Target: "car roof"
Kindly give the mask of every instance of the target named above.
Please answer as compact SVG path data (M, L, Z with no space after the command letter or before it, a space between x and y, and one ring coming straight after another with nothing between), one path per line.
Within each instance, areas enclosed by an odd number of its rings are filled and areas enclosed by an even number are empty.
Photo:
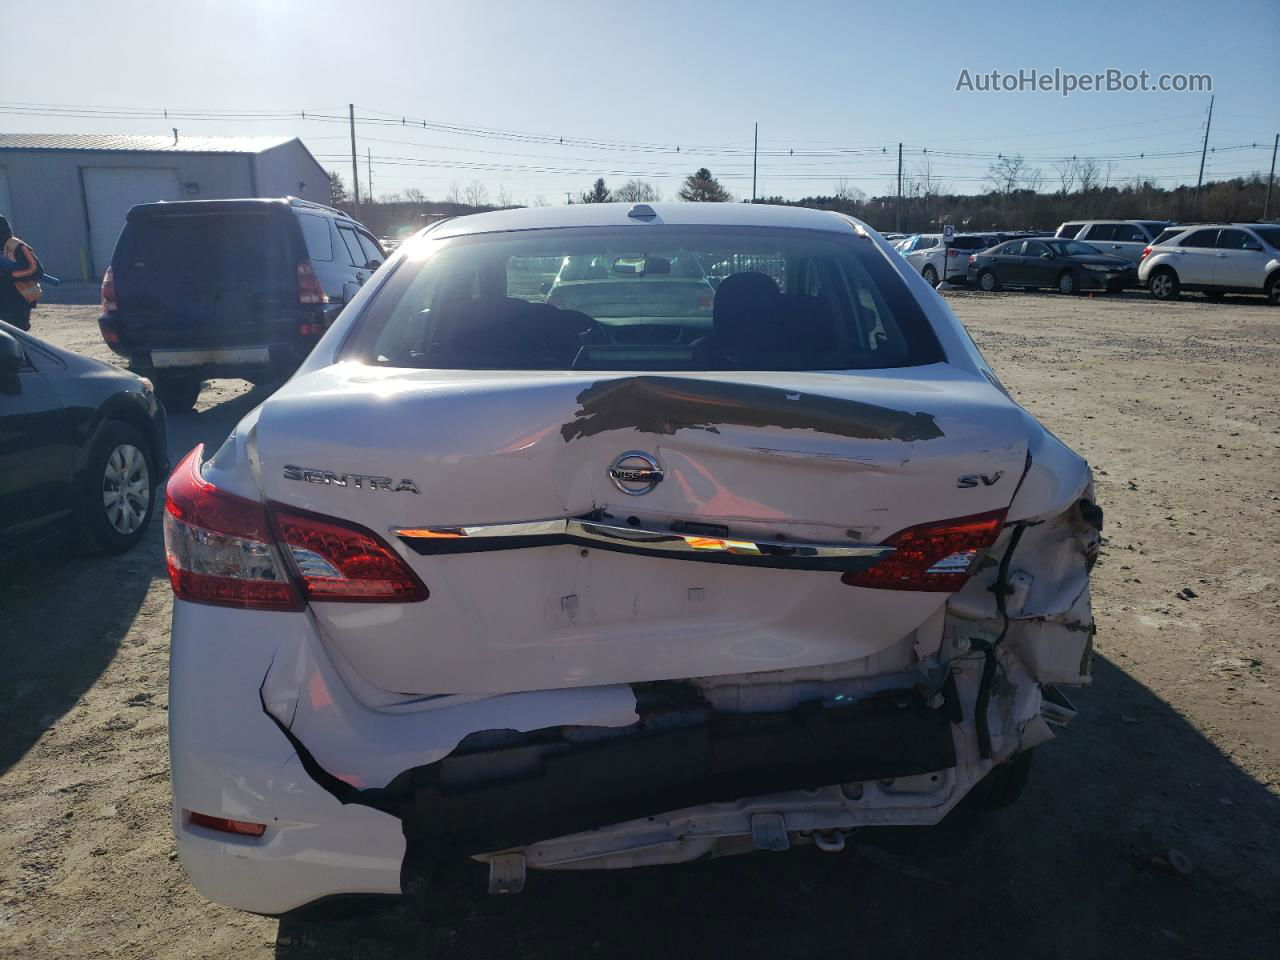
M865 225L840 213L788 206L736 203L642 203L573 204L565 206L520 208L474 214L443 221L428 231L435 238L486 233L569 227L642 226L648 223L701 226L744 226L818 230L846 234L867 231ZM633 208L648 208L655 216L643 219L627 216Z
M171 214L176 215L198 213L210 213L244 211L258 209L295 209L356 222L345 213L334 208L292 197L276 198L240 198L184 201L159 201L134 205L128 212L127 220Z

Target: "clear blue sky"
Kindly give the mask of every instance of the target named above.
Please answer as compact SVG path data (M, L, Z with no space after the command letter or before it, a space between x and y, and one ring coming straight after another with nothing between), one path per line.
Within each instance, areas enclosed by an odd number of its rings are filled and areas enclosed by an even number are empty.
M1195 182L1208 93L981 93L954 90L962 68L976 74L1021 69L1211 74L1216 103L1210 146L1259 145L1210 155L1206 178L1266 170L1280 119L1280 0L1165 0L1155 3L1079 0L1012 4L803 0L607 3L495 0L114 0L49 0L23 9L20 42L6 29L0 125L10 132L92 132L299 135L325 165L351 177L346 125L299 118L298 111L343 114L351 101L360 115L396 117L394 124L360 124L358 135L363 183L366 149L372 149L374 189L378 195L417 186L434 199L475 179L520 201L563 202L565 191L586 189L597 173L615 184L636 173L672 195L684 173L706 165L738 195L750 195L752 123L760 122L760 194L830 193L841 178L872 195L890 191L899 140L907 143L907 173L918 171L928 147L935 177L956 192L978 192L992 153L1023 153L1053 181L1052 158L1073 154L1109 157L1192 152L1184 156L1116 160L1112 176ZM242 119L85 116L15 111L14 104L251 113ZM487 136L399 125L399 116L493 131Z

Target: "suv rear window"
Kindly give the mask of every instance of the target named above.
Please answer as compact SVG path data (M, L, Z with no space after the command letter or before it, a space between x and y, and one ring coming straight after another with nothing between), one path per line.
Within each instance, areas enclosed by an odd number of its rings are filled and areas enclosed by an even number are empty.
M879 249L863 238L810 231L648 225L644 227L574 228L484 235L424 243L403 262L365 311L342 356L381 366L453 369L604 370L828 370L900 367L939 362L945 358L920 305Z
M233 283L242 285L267 279L295 283L296 267L284 226L287 221L268 212L183 213L147 216L129 221L112 260L116 278L137 281L147 278L171 284L195 283L205 286Z
M991 238L972 236L954 236L949 246L956 249L977 250L985 249L994 242Z

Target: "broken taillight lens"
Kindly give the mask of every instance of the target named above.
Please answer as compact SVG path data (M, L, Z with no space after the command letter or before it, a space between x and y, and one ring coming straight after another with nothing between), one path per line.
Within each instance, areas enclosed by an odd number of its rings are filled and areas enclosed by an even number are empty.
M871 588L939 592L955 592L962 587L997 538L1003 525L1006 511L1000 510L981 514L909 527L889 537L883 545L895 547L895 552L868 569L844 574L841 579L845 584Z
M366 528L340 520L282 506L268 506L221 490L204 480L199 471L203 446L197 446L177 467L168 484L164 525L168 571L175 596L192 602L251 609L285 611L300 610L304 601L342 600L352 602L407 602L427 599L428 590L384 540Z

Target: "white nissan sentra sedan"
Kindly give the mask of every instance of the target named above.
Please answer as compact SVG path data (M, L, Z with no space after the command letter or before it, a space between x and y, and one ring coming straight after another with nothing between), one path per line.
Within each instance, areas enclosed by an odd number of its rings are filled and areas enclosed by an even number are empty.
M186 872L208 898L247 910L276 914L330 894L427 891L433 865L470 858L488 863L490 890L518 891L529 868L620 868L811 844L836 851L860 825L934 825L972 791L972 803L1007 803L1024 783L1031 751L1074 713L1057 686L1088 683L1093 632L1088 581L1103 525L1087 464L1013 402L942 299L870 228L837 213L743 204L605 204L486 213L438 223L403 245L361 290L289 383L245 418L212 457L193 449L169 481L164 535L174 593L170 713L174 829ZM570 257L576 266L571 298L554 283Z

